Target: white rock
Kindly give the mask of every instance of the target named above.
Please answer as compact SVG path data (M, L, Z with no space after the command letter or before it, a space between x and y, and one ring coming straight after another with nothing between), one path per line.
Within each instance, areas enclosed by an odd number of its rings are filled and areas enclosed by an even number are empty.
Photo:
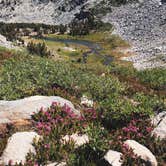
M153 125L155 126L159 125L162 120L166 117L166 111L162 111L164 112L161 112L155 116L154 117L153 116L151 120Z
M9 49L14 48L14 47L11 42L7 41L6 38L5 36L4 38L4 36L0 34L0 46L4 47L9 48Z
M30 119L32 114L35 113L37 113L41 108L42 106L45 110L46 109L51 106L52 102L56 102L60 104L60 106L64 106L64 104L66 104L71 108L74 113L79 114L79 111L76 110L71 102L67 100L57 96L34 96L14 101L0 101L0 124L7 123L11 123L19 120L26 119Z
M62 141L65 145L66 142L73 141L74 142L76 147L82 146L83 145L89 142L89 139L87 135L86 134L82 135L79 135L76 133L77 134L67 135L62 138Z
M71 47L63 47L64 50L73 52L77 51L73 48Z
M108 163L112 165L113 166L121 166L122 164L122 160L121 159L122 153L116 151L110 150L109 150L104 157L105 160L109 162Z
M151 164L151 166L157 166L157 161L155 157L149 149L148 149L144 146L133 140L128 140L123 143L133 150L134 154L135 154L145 161L148 162L152 163Z
M32 145L34 139L36 139L38 140L40 136L37 133L33 132L19 132L14 134L9 138L9 139L6 147L2 155L1 160L2 165L6 165L10 162L8 161L12 161L13 166L14 164L22 162L24 164L26 160L26 156L28 153L29 152L35 153L35 150L33 146Z
M157 127L151 132L154 134L158 137L160 137L160 139L165 139L166 137L166 112L162 112L160 113L152 119L152 123Z
M93 100L89 100L87 96L83 95L81 98L81 105L83 105L87 107L93 107L94 103Z

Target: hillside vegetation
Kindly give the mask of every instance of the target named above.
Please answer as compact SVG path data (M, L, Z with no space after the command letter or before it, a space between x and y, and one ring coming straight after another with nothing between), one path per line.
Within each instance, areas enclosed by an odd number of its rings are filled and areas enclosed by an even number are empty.
M44 96L60 96L72 102L79 113L77 114L66 104L62 106L58 102L53 102L47 109L39 108L38 112L32 114L28 120L28 125L19 127L14 124L6 124L6 128L0 131L0 156L3 154L7 140L11 135L17 131L34 131L41 137L38 139L33 139L33 146L36 153L28 152L26 156L26 161L15 164L10 160L8 165L25 166L45 166L51 163L58 162L58 163L65 162L67 166L106 166L111 165L105 159L105 155L110 149L117 152L121 152L122 166L147 166L153 162L149 159L145 159L135 154L133 150L123 143L127 140L134 140L149 149L159 166L164 166L166 157L166 143L165 138L162 139L152 131L157 127L153 125L152 120L155 116L166 111L166 69L161 68L139 71L134 68L132 63L121 60L121 57L130 56L122 50L130 48L129 44L119 36L112 34L112 26L107 24L93 24L96 25L102 25L100 30L92 29L85 34L80 34L78 30L80 26L85 25L81 23L73 30L73 34L63 33L66 31L65 26L60 26L56 27L30 24L28 29L26 24L14 24L19 29L17 35L12 33L11 23L2 27L11 27L4 30L0 28L7 37L9 32L16 37L15 42L17 41L17 36L23 42L19 50L11 50L0 47L0 96L2 112L5 106L4 102L13 100L24 99L27 97L39 95ZM83 144L76 146L76 142L72 139L65 140L65 138L72 135L80 137L84 136L86 139ZM87 103L82 103L82 98L86 97ZM117 1L121 3L126 3L126 1ZM21 35L20 30L25 33ZM26 36L26 30L29 30ZM34 32L38 33L32 36Z

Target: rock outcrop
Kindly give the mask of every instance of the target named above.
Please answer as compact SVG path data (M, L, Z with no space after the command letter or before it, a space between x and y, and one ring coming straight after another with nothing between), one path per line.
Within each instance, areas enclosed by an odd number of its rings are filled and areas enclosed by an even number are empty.
M15 165L17 162L18 164L20 163L24 164L26 160L26 157L29 152L35 153L35 150L33 146L32 145L34 139L36 139L36 142L39 138L39 135L37 133L33 132L20 132L13 134L9 139L5 150L4 151L2 157L0 159L0 164L4 165L8 165L9 163L9 162L13 165Z
M37 113L41 108L46 109L50 107L53 102L56 102L63 106L66 104L72 109L72 111L76 113L77 114L79 114L79 111L76 110L71 102L67 100L57 96L34 96L30 97L13 101L0 101L0 124L12 123L22 120L30 119L32 114L35 113Z
M136 155L145 161L149 163L150 163L151 166L155 166L159 165L157 163L157 161L155 157L149 149L148 149L144 146L133 140L128 140L123 143L133 150L134 154Z

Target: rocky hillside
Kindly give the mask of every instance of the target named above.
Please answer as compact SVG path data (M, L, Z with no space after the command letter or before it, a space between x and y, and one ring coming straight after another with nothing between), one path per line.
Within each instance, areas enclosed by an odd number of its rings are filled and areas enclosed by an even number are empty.
M123 6L119 7L115 7L112 9L112 13L107 14L104 18L104 21L113 23L116 27L114 32L121 35L125 39L133 46L133 50L137 56L126 58L124 59L134 62L134 66L138 69L151 68L162 66L162 67L166 67L166 5L165 1L153 0L147 0L140 3L134 4L130 4Z
M33 22L37 23L56 24L66 24L70 22L74 18L74 14L78 13L80 11L81 7L87 3L90 5L94 3L93 0L77 0L73 1L69 0L66 1L62 0L11 0L13 1L5 0L0 0L0 21L11 22Z

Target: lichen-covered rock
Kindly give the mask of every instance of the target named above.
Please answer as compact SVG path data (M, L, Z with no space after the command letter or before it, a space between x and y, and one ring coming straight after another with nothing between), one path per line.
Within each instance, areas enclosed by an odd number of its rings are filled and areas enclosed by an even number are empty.
M105 160L112 166L121 166L123 162L122 162L121 158L123 154L119 152L111 150L109 150L104 157Z
M11 101L0 101L0 124L11 123L19 121L21 118L21 120L26 119L30 119L32 114L35 113L37 113L41 108L46 109L50 107L53 102L56 102L60 104L60 106L68 105L74 113L79 114L79 111L76 110L71 102L67 100L57 96L31 96L33 97L29 97L22 99Z
M35 153L35 150L33 146L32 145L34 139L38 140L40 136L37 133L33 132L19 132L14 134L9 138L9 139L6 147L2 155L1 159L0 164L4 165L8 165L9 162L11 162L13 166L14 165L17 163L21 163L22 162L24 164L26 160L26 156L28 153L29 152Z
M157 161L155 157L149 149L139 143L134 140L128 140L123 143L129 147L129 148L133 150L134 154L138 156L145 161L150 163L151 165L152 166L157 166Z

